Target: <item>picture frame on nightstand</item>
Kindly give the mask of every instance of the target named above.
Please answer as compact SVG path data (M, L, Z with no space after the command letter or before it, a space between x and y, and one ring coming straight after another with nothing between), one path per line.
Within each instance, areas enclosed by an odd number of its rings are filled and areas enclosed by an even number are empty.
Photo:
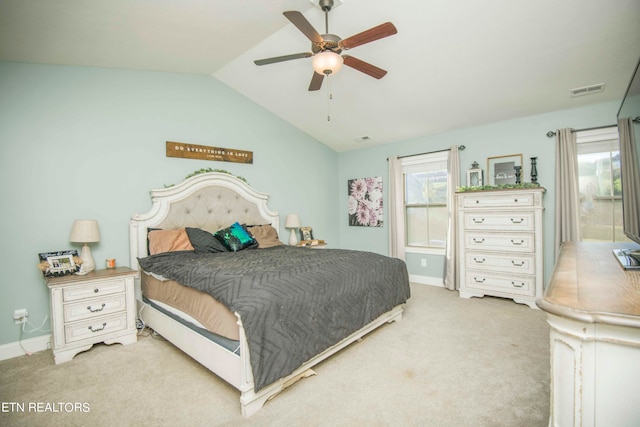
M300 239L301 241L314 240L312 227L308 227L306 226L300 228Z
M81 265L75 262L74 257L77 258L78 254L77 250L63 250L59 251L39 253L39 257L40 263L37 265L45 277L55 277L64 276L77 273L80 269Z

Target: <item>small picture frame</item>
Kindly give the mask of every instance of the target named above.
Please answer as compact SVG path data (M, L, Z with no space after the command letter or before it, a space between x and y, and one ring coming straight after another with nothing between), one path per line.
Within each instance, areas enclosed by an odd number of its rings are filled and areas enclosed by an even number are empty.
M81 263L77 263L74 257L78 260L78 254L77 250L62 250L59 251L39 253L39 261L38 268L43 272L44 277L56 277L74 274L80 271Z
M522 167L522 153L502 156L492 157L487 158L487 173L489 185L494 185L496 186L516 183L516 166Z
M303 241L314 240L313 234L312 227L301 227L300 230L300 240Z

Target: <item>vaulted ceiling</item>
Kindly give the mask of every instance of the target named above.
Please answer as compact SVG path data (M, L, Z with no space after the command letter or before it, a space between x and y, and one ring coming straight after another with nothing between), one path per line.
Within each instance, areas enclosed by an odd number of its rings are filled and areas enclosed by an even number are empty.
M324 82L321 91L308 92L312 71L310 57L257 67L252 60L310 51L310 41L281 14L286 10L299 10L320 34L325 33L325 15L313 0L0 0L0 60L150 70L209 75L219 80L335 150L343 151L435 134L486 123L622 99L640 52L640 0L540 0L533 2L506 0L477 1L473 0L342 0L329 14L329 32L344 38L391 20L399 33L349 50L349 54L389 71L380 81L347 66ZM604 91L572 98L571 89L604 83Z

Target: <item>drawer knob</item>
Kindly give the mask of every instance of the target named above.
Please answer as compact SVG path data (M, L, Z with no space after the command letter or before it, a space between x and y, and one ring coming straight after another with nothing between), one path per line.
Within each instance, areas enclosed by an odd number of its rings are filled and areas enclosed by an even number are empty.
M512 262L511 260L512 265L519 267L524 265L526 263L523 261L519 263L516 263L516 262L512 260Z
M479 244L484 243L485 239L483 238L481 239L473 238L473 242Z
M519 242L517 242L512 239L510 240L512 244L518 246L523 244L524 242L525 241L521 239Z
M474 223L479 224L484 222L484 218L476 219L478 218L474 218L472 219Z
M487 278L482 278L481 280L476 277L474 277L474 281L477 283L484 283L486 279Z
M512 285L513 286L517 288L521 288L526 284L523 282L519 283L519 284L515 282L511 281Z
M476 200L476 204L479 204L481 202L478 200Z
M93 313L102 311L105 308L106 304L104 303L102 303L101 307L94 309L90 306L87 307L87 311L88 310Z
M96 332L103 331L101 330L105 329L107 323L105 322L104 321L101 328L97 328L95 329L90 325L88 328L90 331L95 333Z
M517 203L518 201L517 197L515 200L514 198L514 203Z
M94 288L93 292L96 293L100 292L99 291L99 289L98 288Z
M478 259L475 257L472 259L477 263L481 264L485 262L486 260L485 258L481 259Z
M511 222L515 224L519 224L523 222L524 220L524 218L517 219L511 218Z

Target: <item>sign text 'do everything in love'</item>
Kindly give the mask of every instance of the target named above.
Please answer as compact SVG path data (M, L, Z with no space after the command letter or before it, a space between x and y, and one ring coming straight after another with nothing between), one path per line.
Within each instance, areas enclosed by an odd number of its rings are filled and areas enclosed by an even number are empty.
M166 157L173 157L206 160L253 164L253 152L235 149L215 147L178 142L166 141Z

